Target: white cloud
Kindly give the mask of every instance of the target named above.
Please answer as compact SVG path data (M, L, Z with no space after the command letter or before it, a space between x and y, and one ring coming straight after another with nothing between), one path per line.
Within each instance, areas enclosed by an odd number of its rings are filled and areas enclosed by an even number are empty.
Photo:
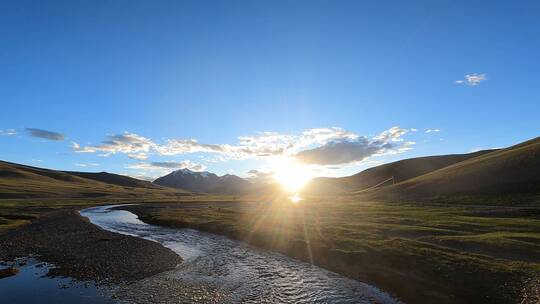
M296 159L301 162L306 164L325 165L337 165L364 161L373 156L378 156L386 154L392 154L401 153L411 149L411 147L415 143L410 141L404 142L402 136L409 131L398 127L393 127L370 139L364 136L355 138L345 139L330 141L316 148L301 151L295 155Z
M300 149L313 145L321 145L333 140L353 140L360 136L337 128L319 128L306 130L299 135L283 134L272 132L264 132L255 136L242 136L238 138L238 144L234 145L224 144L208 144L200 143L195 139L169 139L163 144L157 144L150 139L139 135L127 132L123 134L109 136L107 140L98 145L81 146L77 143L72 143L73 151L81 153L93 153L100 152L104 156L120 153L126 154L131 158L142 160L147 159L150 153L168 156L201 152L218 154L229 159L243 159L251 157L258 157L289 154L293 154Z
M466 84L470 86L476 86L480 84L482 82L486 80L487 80L486 74L480 74L475 73L471 74L466 74L464 77L464 79L456 80L455 83L460 84Z
M0 130L0 136L12 136L17 134L17 131L14 129L6 129L4 130Z
M442 131L439 129L428 129L424 132L427 133L436 133Z
M200 143L195 139L167 139L164 144L159 144L146 137L127 132L123 134L110 136L99 145L91 145L83 147L76 143L72 145L75 152L86 153L101 153L102 157L118 153L126 154L128 157L139 160L146 160L153 154L168 156L196 153L209 153L214 154L214 160L221 161L232 159L244 159L258 157L283 156L296 157L306 163L319 164L337 164L361 161L373 155L379 155L387 153L400 153L410 148L413 142L404 142L402 136L410 130L397 127L391 128L370 139L364 136L335 127L330 128L318 128L306 130L299 134L284 134L273 132L264 132L254 136L239 136L237 145ZM150 163L139 163L138 166L144 166L147 170ZM155 164L150 167L160 167Z

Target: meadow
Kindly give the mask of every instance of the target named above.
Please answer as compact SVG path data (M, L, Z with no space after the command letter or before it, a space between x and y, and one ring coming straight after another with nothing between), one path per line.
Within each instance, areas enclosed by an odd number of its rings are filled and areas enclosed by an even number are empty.
M354 199L306 200L296 204L283 199L264 203L234 202L159 203L122 207L136 213L143 221L168 226L193 228L245 241L256 246L283 253L293 257L375 285L392 293L408 303L515 303L517 299L535 297L527 289L528 285L534 283L540 270L540 209L536 203L515 204L511 207L491 204L401 203L359 201Z

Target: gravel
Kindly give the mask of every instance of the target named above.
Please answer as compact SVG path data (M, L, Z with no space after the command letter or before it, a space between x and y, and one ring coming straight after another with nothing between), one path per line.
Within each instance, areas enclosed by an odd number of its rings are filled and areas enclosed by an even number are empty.
M80 280L91 280L97 283L122 283L136 281L174 268L182 261L179 255L159 244L151 241L106 231L92 224L85 218L80 216L76 210L62 210L44 216L30 224L18 229L0 235L0 261L11 261L18 257L37 255L39 259L58 266L49 271L48 276L67 276Z

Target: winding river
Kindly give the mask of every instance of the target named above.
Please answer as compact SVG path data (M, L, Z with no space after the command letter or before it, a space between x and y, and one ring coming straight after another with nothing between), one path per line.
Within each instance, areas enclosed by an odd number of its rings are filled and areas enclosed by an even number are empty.
M315 266L292 259L283 255L264 250L221 236L190 229L176 229L146 224L140 220L131 212L112 209L114 205L82 209L81 214L100 227L113 232L139 237L157 242L179 254L185 260L173 270L162 273L132 284L122 286L113 291L113 296L124 303L400 303L386 293L370 285L347 278Z

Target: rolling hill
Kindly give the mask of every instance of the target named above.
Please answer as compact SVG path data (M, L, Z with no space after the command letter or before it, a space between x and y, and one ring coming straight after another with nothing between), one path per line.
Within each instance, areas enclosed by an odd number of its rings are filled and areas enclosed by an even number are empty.
M106 183L120 186L133 187L145 188L156 189L161 188L151 182L134 178L127 176L104 172L92 173L94 172L82 172L68 171L64 171L65 173L88 179L94 180Z
M187 192L180 189L172 189L155 185L149 182L140 180L125 176L103 172L97 173L76 172L60 171L40 168L7 162L0 161L0 198L53 198L53 197L64 198L121 197L161 196L168 197L174 196Z
M466 160L492 152L497 150L485 150L472 153L421 157L402 160L370 168L351 176L336 178L317 178L311 181L304 192L312 194L337 193L343 193L363 190L375 187L381 187L390 185L404 181Z
M418 199L428 199L440 197L476 195L502 195L525 194L540 194L540 137L510 147L486 153L398 183L394 185L366 191L369 195L377 198Z

